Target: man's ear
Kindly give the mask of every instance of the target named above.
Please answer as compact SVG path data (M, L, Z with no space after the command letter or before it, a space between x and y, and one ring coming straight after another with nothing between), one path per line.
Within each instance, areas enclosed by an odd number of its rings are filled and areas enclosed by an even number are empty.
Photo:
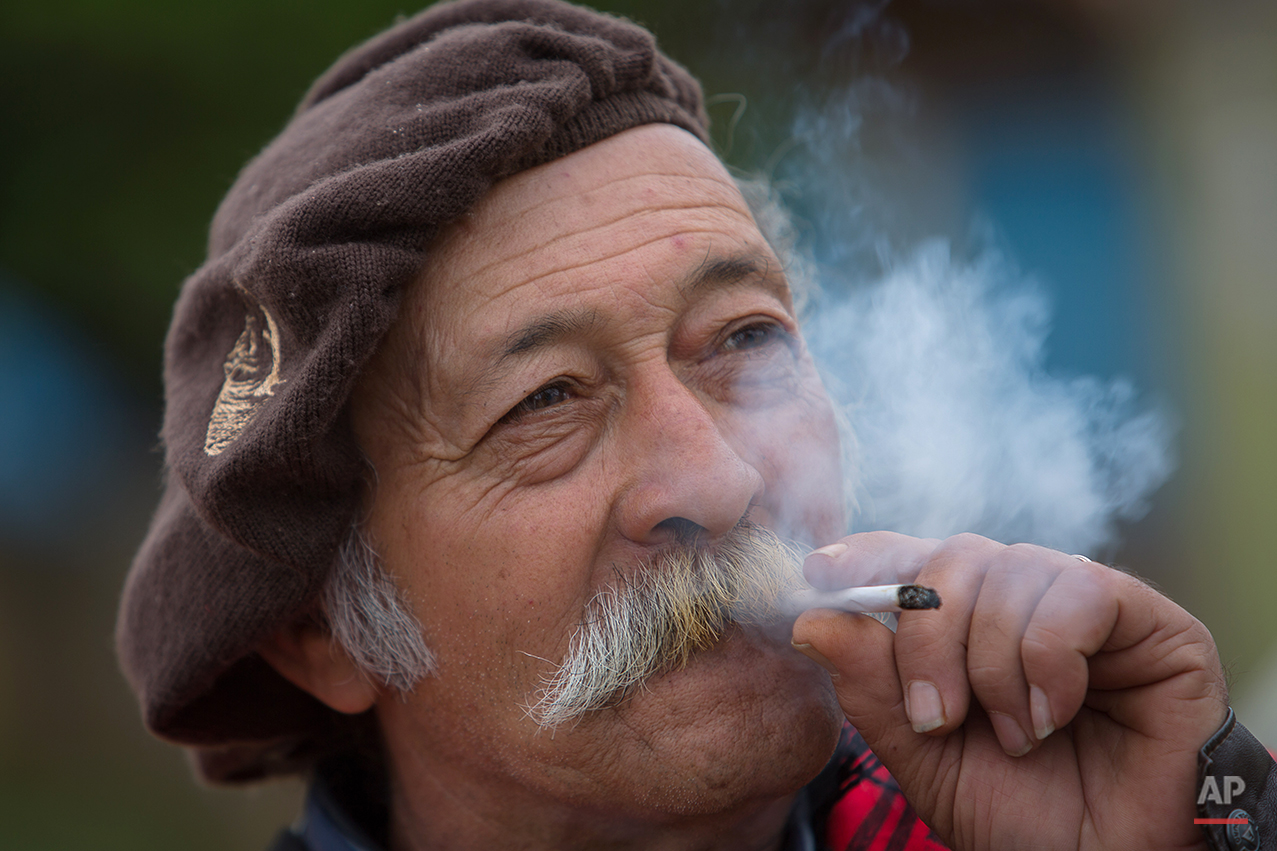
M380 690L355 664L337 641L325 631L313 623L302 621L282 628L261 643L257 651L281 676L338 712L356 714L371 708L377 700Z

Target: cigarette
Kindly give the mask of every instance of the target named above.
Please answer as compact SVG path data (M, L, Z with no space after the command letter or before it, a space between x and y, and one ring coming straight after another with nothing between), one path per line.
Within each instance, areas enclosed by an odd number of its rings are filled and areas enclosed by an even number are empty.
M861 613L875 613L898 612L910 610L937 609L941 606L941 598L935 590L929 587L912 584L869 586L854 587L830 591L808 590L797 593L787 601L788 606L794 613L813 608L828 608Z

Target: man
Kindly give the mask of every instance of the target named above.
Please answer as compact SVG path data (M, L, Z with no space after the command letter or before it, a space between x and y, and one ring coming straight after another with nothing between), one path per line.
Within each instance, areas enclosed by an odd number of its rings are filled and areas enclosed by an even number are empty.
M126 588L119 638L123 661L154 731L194 748L204 775L220 782L315 770L316 788L302 823L281 837L278 848L591 847L734 848L897 847L1210 847L1193 820L1202 771L1246 777L1253 809L1271 762L1232 718L1210 633L1185 612L1132 577L1063 553L965 536L938 543L884 533L843 537L838 441L831 408L803 344L783 266L707 142L699 88L635 26L549 0L476 0L432 8L348 55L315 85L287 130L244 171L214 220L208 263L186 283L167 346L169 486ZM902 614L895 635L870 618L822 609L778 620L771 568L788 557L778 536L805 544L807 579L824 588L917 581L940 591L942 609ZM1217 849L1230 840L1223 825L1208 836Z

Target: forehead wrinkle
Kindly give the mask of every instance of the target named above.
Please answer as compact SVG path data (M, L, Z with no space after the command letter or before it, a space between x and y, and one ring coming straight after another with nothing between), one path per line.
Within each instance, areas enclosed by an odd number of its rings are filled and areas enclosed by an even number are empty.
M627 220L639 221L671 212L682 212L702 210L709 211L725 210L731 213L739 214L745 212L731 204L698 204L664 205L656 208L644 207L624 212L609 220L596 223L580 229L573 229L532 245L516 253L499 257L483 263L469 270L469 275L479 275L491 270L550 249L561 242L585 238L597 231L604 230ZM663 234L614 253L591 256L588 263L603 262L660 241L674 234ZM564 265L546 270L535 277L519 281L515 286L580 266L581 262L569 261ZM679 229L678 234L694 234L713 232L708 228Z
M593 256L585 263L570 261L522 280L497 294L499 296L504 295L509 291L524 285L537 282L546 278L586 266L606 262L639 251L648 246L662 241L668 238L667 234L662 234L637 244L629 246L615 252ZM679 231L679 235L694 235L719 232L708 228L690 228Z
M561 310L535 317L507 334L495 348L498 354L488 363L471 372L463 381L465 392L472 393L492 383L501 370L511 358L531 355L575 335L585 336L595 331L606 322L596 309L588 308L576 310ZM697 269L678 285L678 290L686 297L720 289L757 285L784 300L789 293L784 277L770 274L772 267L769 257L759 251L744 251L725 256L707 256Z
M596 330L604 321L595 309L558 311L535 317L504 336L501 342L492 347L496 356L488 358L489 362L468 373L460 382L464 394L475 393L494 382L502 367L513 357L532 354L576 334L585 335ZM787 301L789 294L787 283L782 275L771 274L774 266L769 256L758 250L745 250L725 256L708 253L697 269L677 284L679 292L688 297L710 291L757 284L783 301ZM637 250L666 238L661 236L612 254L595 258L590 262L602 262ZM569 264L520 282L516 287L575 268L580 264ZM708 231L692 230L681 233L694 234Z
M739 197L739 189L731 182L720 178L681 172L644 171L639 173L609 178L604 182L583 191L574 185L566 186L562 192L551 194L547 192L539 192L531 204L512 209L507 204L497 204L495 195L492 200L484 199L484 209L474 216L475 220L496 217L492 224L500 226L506 220L519 220L545 206L550 206L574 197L587 198L607 191L610 195L616 193L618 186L634 181L645 181L664 178L692 183L706 183L734 199ZM676 194L681 194L686 191L685 187ZM498 214L500 207L506 208Z

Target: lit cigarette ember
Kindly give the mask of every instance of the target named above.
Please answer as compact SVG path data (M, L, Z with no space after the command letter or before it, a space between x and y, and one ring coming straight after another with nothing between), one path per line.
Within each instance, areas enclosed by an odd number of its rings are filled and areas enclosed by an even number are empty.
M805 590L793 595L787 602L787 607L796 612L814 608L828 608L860 613L889 612L899 612L909 610L938 609L941 605L941 598L934 589L920 585L903 584L899 585L866 586L854 587L831 591Z

